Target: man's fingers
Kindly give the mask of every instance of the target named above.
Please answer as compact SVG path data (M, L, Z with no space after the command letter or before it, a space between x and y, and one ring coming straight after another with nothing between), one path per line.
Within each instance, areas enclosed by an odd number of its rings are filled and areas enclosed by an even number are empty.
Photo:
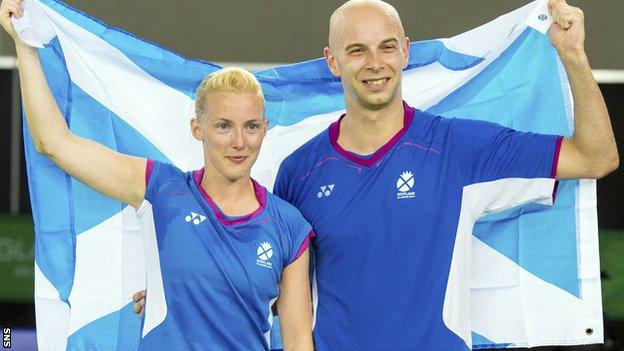
M142 299L136 303L133 307L133 310L135 314L141 314L143 311L145 303L145 299Z
M550 0L548 3L548 8L551 13L552 13L554 8L559 4L567 4L565 0Z
M21 17L23 14L23 1L17 0L5 0L2 4L2 12L3 14L7 14L8 16L12 15L17 18Z
M564 2L555 4L551 10L553 21L563 29L569 29L573 23L577 22L583 19L584 14L581 9L576 7L570 6Z
M132 298L135 303L137 303L138 302L146 297L146 291L144 290L142 291L140 291L133 294Z
M135 314L142 314L145 305L146 291L144 290L140 291L133 294L132 298L135 303L134 307L133 305L133 310Z

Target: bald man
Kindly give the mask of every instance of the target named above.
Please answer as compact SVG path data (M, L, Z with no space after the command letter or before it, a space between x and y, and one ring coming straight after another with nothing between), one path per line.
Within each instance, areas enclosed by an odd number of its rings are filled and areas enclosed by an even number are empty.
M562 0L550 0L549 7L555 22L550 29L550 37L567 71L575 102L575 130L572 138L519 132L490 123L438 117L413 109L402 100L401 73L408 63L409 43L397 11L385 2L373 0L348 1L335 11L330 20L329 46L323 50L331 72L342 80L347 113L326 130L294 152L281 165L274 190L277 195L297 206L314 228L315 291L314 304L315 319L314 338L317 350L464 350L471 347L469 296L470 240L474 223L484 214L531 202L553 203L556 179L583 178L600 178L619 167L619 158L606 106L592 74L584 49L584 18L580 9L568 5ZM136 293L137 311L141 309L143 302L141 293Z
M556 179L579 178L599 178L618 168L619 158L605 103L591 72L584 49L584 22L582 12L563 1L550 1L549 6L555 22L550 29L550 37L567 71L575 102L575 132L571 138L519 132L490 123L438 117L412 108L402 100L401 73L408 63L409 43L397 11L387 3L370 0L348 1L335 11L330 20L329 46L323 50L331 72L342 80L347 112L326 130L294 152L282 163L273 192L296 206L314 227L315 289L315 317L314 338L317 350L465 350L471 347L469 295L470 261L470 241L473 225L480 216L530 202L553 203Z

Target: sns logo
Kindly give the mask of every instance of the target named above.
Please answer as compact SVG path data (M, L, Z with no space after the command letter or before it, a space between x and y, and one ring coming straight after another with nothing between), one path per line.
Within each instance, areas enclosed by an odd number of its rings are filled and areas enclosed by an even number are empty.
M3 327L3 348L10 348L12 347L11 342L11 328L9 327Z
M265 241L261 243L257 249L257 259L256 261L257 265L267 268L272 268L272 263L270 262L269 261L273 255L273 249L270 243Z
M331 185L322 186L321 185L320 190L317 194L317 197L320 198L325 197L329 197L335 186L335 184L329 184Z
M205 216L191 211L190 214L185 217L185 220L187 223L191 222L195 225L198 225L204 221L207 217Z
M398 191L397 194L397 199L407 199L415 197L415 192L411 191L414 185L414 177L412 172L406 171L401 173L396 183L396 187Z

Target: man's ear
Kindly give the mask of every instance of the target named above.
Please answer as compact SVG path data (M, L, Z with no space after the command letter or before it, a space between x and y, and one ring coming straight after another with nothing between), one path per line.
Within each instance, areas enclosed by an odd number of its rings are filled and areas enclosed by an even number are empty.
M402 44L403 54L404 62L403 69L406 69L409 63L410 45L410 41L408 37L405 37Z
M194 138L199 141L203 141L204 137L203 132L200 126L202 122L197 118L193 117L192 119L191 117L190 124L191 132Z
M337 77L340 77L340 70L337 61L330 48L329 47L325 47L323 51L323 53L329 68L332 74Z

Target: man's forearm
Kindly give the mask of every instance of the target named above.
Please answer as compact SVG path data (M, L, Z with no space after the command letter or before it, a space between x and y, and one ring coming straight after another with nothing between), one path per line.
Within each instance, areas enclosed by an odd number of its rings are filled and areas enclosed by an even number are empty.
M593 76L586 54L582 51L581 53L562 58L572 90L574 101L574 131L571 141L587 164L588 171L594 172L595 178L599 178L609 173L618 167L619 161L617 149L608 111L602 94Z

